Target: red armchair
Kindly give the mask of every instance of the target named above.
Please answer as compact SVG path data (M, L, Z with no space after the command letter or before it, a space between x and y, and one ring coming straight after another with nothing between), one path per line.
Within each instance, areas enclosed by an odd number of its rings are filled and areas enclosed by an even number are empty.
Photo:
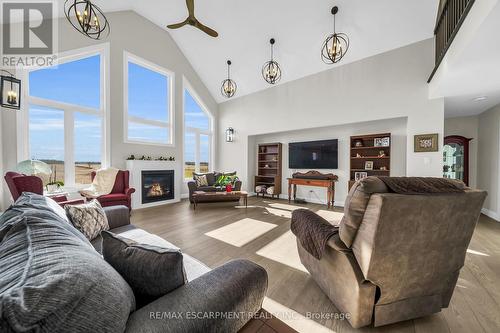
M135 191L135 189L129 187L129 170L121 170L117 173L114 186L110 194L100 196L97 199L103 207L121 205L126 205L131 211L131 196ZM92 182L95 179L96 172L92 170L91 175Z
M24 192L29 192L41 195L43 195L43 182L39 177L35 176L29 176L22 174L14 172L7 172L4 177L12 196L15 202L20 196ZM83 199L71 200L67 200L67 197L64 195L57 196L51 197L54 201L58 202L62 207L69 204L74 205L81 204L85 202Z

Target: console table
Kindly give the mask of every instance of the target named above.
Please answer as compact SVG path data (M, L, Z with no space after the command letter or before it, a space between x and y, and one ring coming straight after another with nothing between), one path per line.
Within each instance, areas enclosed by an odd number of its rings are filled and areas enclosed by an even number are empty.
M306 173L293 173L292 178L288 178L288 198L289 204L291 201L293 191L293 199L296 200L297 185L306 186L323 187L327 188L327 207L329 208L334 206L335 183L338 179L337 175L331 174L323 174L317 171L310 171Z

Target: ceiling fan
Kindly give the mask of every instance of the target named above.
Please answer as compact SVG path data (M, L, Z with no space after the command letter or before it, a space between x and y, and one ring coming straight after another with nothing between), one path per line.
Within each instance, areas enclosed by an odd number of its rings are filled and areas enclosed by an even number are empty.
M182 27L188 24L197 28L201 30L207 34L213 37L218 37L218 33L214 30L204 25L198 21L194 15L194 0L186 0L186 4L188 9L189 15L186 19L186 20L180 23L168 25L167 27L171 29L177 29Z

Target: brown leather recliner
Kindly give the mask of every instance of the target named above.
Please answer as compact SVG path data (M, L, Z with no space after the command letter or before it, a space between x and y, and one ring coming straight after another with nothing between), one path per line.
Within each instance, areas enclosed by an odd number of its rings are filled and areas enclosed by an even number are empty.
M465 188L465 193L426 194L408 195L392 193L379 178L369 177L355 184L348 195L339 233L329 239L327 249L320 261L316 259L297 242L301 261L321 288L340 311L349 314L348 320L355 329L368 325L380 326L436 313L449 305L460 271L464 264L466 253L487 192Z

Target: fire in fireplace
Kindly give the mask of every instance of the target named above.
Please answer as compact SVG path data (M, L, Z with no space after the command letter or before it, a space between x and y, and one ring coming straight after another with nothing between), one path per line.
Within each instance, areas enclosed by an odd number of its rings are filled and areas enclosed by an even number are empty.
M168 200L174 199L174 170L156 170L154 171L142 171L142 204Z

